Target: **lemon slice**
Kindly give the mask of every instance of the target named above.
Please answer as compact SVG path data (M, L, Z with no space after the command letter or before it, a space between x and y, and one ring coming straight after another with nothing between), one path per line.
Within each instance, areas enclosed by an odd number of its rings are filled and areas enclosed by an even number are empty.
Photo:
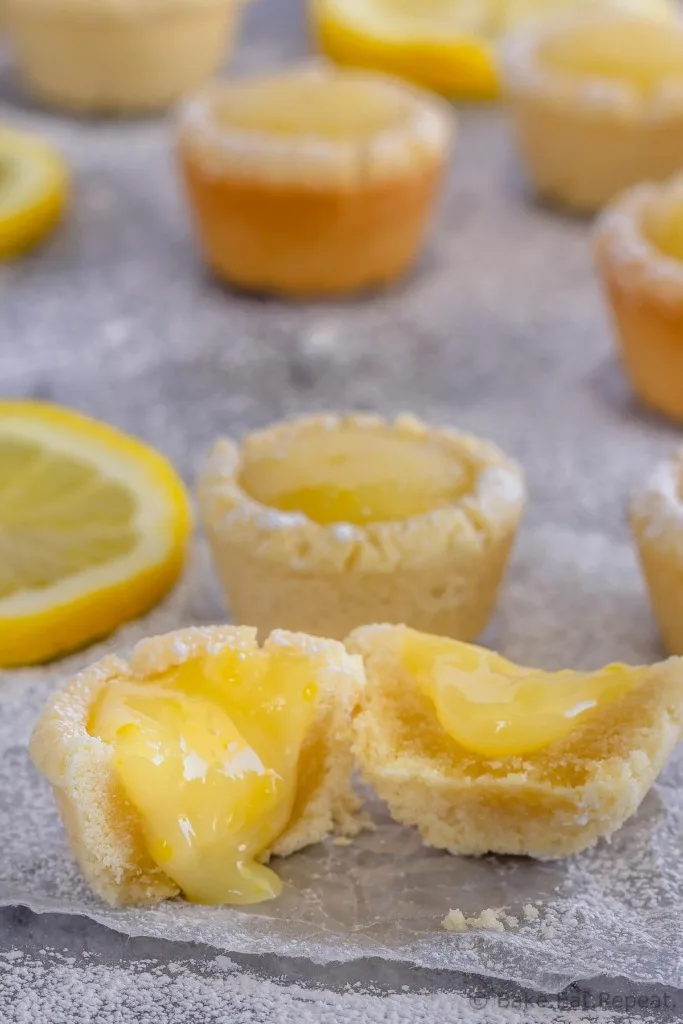
M0 259L13 256L38 244L55 226L63 213L68 193L68 175L64 162L49 146L37 137L0 126Z
M41 662L84 645L149 609L173 585L182 568L192 520L185 488L170 465L158 452L112 428L66 409L40 402L0 402L0 667Z
M593 3L597 0L309 0L313 30L324 53L338 63L375 69L399 76L455 99L487 100L498 96L497 41L512 27L523 20L554 11ZM664 17L673 16L674 6L669 0L628 0L628 8Z

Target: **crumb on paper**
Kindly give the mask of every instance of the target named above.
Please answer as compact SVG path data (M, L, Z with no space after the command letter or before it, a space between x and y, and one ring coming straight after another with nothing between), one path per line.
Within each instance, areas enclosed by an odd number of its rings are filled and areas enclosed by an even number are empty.
M333 845L337 847L347 847L352 845L353 840L346 836L337 836L333 841Z
M536 907L528 903L523 906L523 912L526 919L531 920L537 920L539 917L539 912Z
M451 910L442 921L442 926L446 931L465 932L472 930L481 930L501 932L505 931L505 919L509 916L499 909L485 908L477 917L466 918L460 909Z
M463 912L459 909L449 910L449 912L441 923L443 928L448 931L457 932L465 932L469 930L467 921L464 916Z

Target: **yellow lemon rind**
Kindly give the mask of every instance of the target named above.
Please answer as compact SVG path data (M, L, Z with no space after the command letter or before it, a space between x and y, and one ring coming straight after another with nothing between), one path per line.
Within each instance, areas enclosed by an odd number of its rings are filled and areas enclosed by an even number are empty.
M494 45L486 39L464 33L443 38L435 33L433 38L413 39L407 36L384 33L376 26L357 22L353 17L345 16L333 5L324 0L310 0L310 16L313 32L323 53L336 63L381 71L401 77L453 99L484 101L495 99L500 93Z
M24 134L0 128L0 159L27 163L31 162L41 168L42 188L30 190L20 205L9 212L3 210L0 201L0 260L8 259L24 253L39 245L55 228L62 218L68 201L69 187L69 175L65 164L61 157L40 140Z

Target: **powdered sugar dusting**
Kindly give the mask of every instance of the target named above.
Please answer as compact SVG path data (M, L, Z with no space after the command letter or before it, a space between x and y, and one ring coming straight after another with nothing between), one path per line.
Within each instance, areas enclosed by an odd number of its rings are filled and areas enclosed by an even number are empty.
M588 1019L584 1013L589 1007L594 1024L615 1024L623 1015L600 1006L598 999L589 994L569 993L538 999L527 993L511 990L487 995L477 992L412 990L406 984L400 992L352 988L315 990L238 971L228 957L213 956L202 962L178 960L163 964L151 959L112 966L85 955L80 961L49 948L36 955L0 954L0 1018L7 1024L127 1024L133 1020L153 1024L226 1024L234 1021L255 1024L277 1019L278 1024L328 1024L339 1021L355 1024L385 1021L400 1024L519 1024L521 1008L525 1024L577 1024ZM654 995L641 1006L656 1005Z
M363 538L363 533L356 525L347 523L342 522L331 525L331 533L334 539L342 543L352 542Z
M506 466L489 466L482 471L477 481L476 500L486 518L495 522L502 516L515 515L517 511L522 505L525 498L525 490L521 474Z
M643 522L645 537L652 539L665 536L674 541L683 548L683 502L681 494L682 468L679 456L658 463L643 490L637 493L632 504L632 514Z
M267 530L284 530L305 525L307 522L306 516L302 513L294 512L286 512L275 509L266 509L259 511L258 518L258 525Z

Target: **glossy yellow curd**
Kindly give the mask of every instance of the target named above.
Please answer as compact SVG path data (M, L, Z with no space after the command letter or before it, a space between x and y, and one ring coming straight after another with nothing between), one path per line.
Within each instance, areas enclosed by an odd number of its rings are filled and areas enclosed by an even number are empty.
M141 816L147 849L154 862L174 881L189 900L209 904L248 904L276 897L282 889L280 878L259 859L287 826L296 794L298 761L303 739L313 719L316 688L310 661L300 653L284 647L269 651L229 649L189 661L149 681L115 681L105 686L90 714L89 732L114 747L114 768L127 796Z
M547 672L518 666L494 652L446 638L435 637L407 630L403 647L403 659L406 668L433 703L440 726L464 749L487 758L502 758L541 751L567 737L590 716L627 693L642 681L642 670L615 663L593 673L571 671Z
M649 20L636 15L629 17L580 20L566 28L564 32L551 35L539 49L539 62L542 68L577 80L578 85L590 80L609 81L630 86L642 96L647 97L660 88L662 81L683 78L683 34L677 30L672 31L665 21Z
M471 488L473 469L444 448L425 438L413 438L348 429L331 431L303 432L291 439L284 457L275 452L252 458L242 471L241 482L247 492L259 502L283 511L299 511L318 524L348 523L357 525L410 518L450 505Z

